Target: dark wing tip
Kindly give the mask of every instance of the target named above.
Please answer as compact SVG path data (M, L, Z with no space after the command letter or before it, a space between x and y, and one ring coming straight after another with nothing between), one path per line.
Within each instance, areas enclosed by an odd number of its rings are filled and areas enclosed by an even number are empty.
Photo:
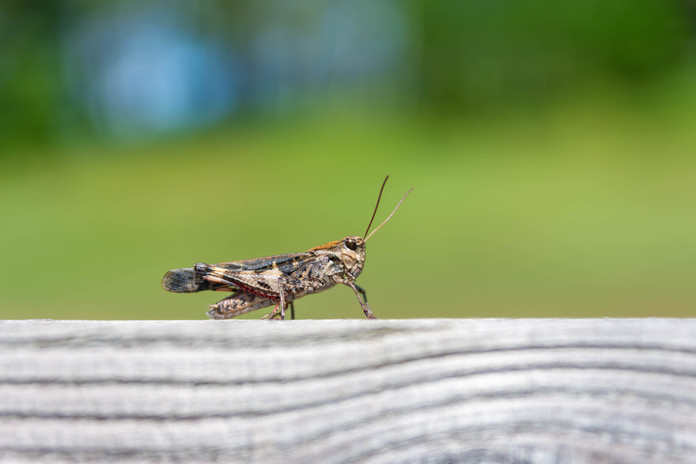
M195 272L194 268L184 268L167 271L162 281L162 287L167 291L179 293L186 293L197 292L202 290L206 290L211 287L208 282Z

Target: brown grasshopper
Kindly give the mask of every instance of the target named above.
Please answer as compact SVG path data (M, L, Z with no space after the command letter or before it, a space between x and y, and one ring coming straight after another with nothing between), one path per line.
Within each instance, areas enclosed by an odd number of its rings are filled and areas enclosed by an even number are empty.
M163 278L162 285L166 291L181 293L187 293L205 290L232 291L232 295L211 306L207 314L214 319L227 319L275 304L274 310L261 319L276 318L284 319L287 306L292 305L292 318L294 319L294 300L309 294L316 293L332 288L338 283L352 287L367 319L376 319L367 303L366 291L354 283L364 268L366 241L390 219L413 188L406 193L383 223L367 235L376 214L384 187L389 175L382 184L374 212L363 237L351 236L310 249L303 253L286 254L210 265L198 262L194 267L170 270Z

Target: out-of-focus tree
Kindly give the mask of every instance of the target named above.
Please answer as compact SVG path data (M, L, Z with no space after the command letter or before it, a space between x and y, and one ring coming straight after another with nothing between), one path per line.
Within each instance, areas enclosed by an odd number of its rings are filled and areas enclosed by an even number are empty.
M14 138L27 139L37 142L47 141L57 134L61 116L56 112L60 105L62 82L60 76L59 58L60 52L60 22L63 17L63 6L61 0L49 0L40 2L7 1L0 4L0 132L2 139Z
M435 112L463 112L526 103L537 104L595 82L612 81L628 87L649 83L692 63L695 34L688 4L683 1L640 0L628 1L573 0L553 5L540 0L518 1L393 0L273 2L242 2L171 0L88 2L81 0L49 0L41 2L6 1L0 5L0 125L4 140L14 138L49 141L63 135L93 130L106 135L132 134L196 129L233 116L294 111L298 107L320 104L334 95L362 95L371 103L416 101Z
M624 84L644 83L673 71L693 58L694 31L690 24L688 10L683 2L652 0L619 1L577 0L554 4L538 0L519 2L507 0L487 2L473 1L437 0L421 3L423 31L422 97L426 103L442 110L463 110L528 101L536 102L581 87L590 80L617 80Z

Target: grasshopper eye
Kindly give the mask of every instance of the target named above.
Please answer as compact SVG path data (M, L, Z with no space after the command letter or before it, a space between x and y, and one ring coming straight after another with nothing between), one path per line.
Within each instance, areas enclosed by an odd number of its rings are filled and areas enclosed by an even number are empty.
M355 251L357 248L357 243L353 241L346 241L345 243L346 247L353 251Z

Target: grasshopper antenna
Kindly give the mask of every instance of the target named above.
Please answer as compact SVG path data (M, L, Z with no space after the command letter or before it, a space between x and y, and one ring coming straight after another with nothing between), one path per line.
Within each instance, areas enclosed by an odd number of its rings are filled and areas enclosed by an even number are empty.
M377 204L373 213L372 218L365 233L366 237L364 240L365 242L391 218L396 211L400 206L406 197L414 188L409 189L404 195L393 210L385 220L376 228L368 235L367 234L376 214L384 187L389 176L387 176L384 181L380 190L378 198Z
M384 180L379 193L377 202L371 219L368 225L364 235L363 238L367 235L375 217L381 198L382 193L387 181L389 177L389 175L387 175Z

